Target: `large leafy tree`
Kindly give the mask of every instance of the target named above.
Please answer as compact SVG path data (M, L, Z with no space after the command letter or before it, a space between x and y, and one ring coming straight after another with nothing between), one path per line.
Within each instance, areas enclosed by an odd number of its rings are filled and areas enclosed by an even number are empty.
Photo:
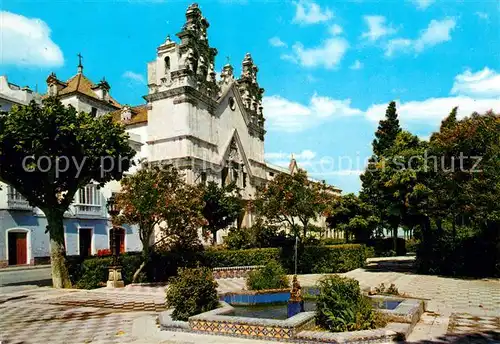
M102 186L108 181L121 179L124 172L128 170L135 152L128 144L128 137L122 125L114 123L109 115L97 117L82 112L78 113L72 106L66 107L56 98L48 97L41 106L33 102L26 106L15 106L7 113L3 111L0 115L0 180L12 186L26 198L31 206L38 207L45 215L48 223L47 227L50 237L50 250L53 286L57 288L70 287L71 283L65 261L64 229L63 224L64 214L72 203L77 190L92 182L98 183Z
M203 229L212 234L212 241L215 246L217 239L217 232L222 229L226 228L234 222L239 217L243 210L243 202L238 188L234 182L220 187L217 183L210 181L204 188L203 197L204 203L203 214L207 222Z
M133 280L135 281L150 259L152 250L160 244L178 247L195 244L198 240L197 230L205 223L201 211L203 206L202 193L200 188L186 184L177 169L171 165L149 164L145 162L137 172L124 178L121 183L122 188L116 197L116 204L121 213L115 218L116 223L133 224L138 226L139 235L142 245L143 262L134 274ZM158 235L154 234L158 229Z
M329 208L327 215L327 222L330 228L333 228L344 232L346 241L352 236L359 242L363 242L370 238L379 224L379 219L374 214L372 206L362 201L355 195L351 193L349 194L340 196L334 200Z
M288 226L293 233L303 239L305 239L313 221L323 214L334 195L323 182L317 182L309 180L305 171L301 170L292 175L283 173L279 174L262 189L258 193L254 203L258 214L263 217L272 224Z

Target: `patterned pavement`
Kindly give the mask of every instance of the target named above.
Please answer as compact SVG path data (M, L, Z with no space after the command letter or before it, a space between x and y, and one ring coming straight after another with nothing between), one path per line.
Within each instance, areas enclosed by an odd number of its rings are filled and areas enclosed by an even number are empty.
M230 339L214 336L206 336L165 332L158 334L154 319L157 313L164 309L165 285L131 285L121 289L109 289L103 288L90 291L78 290L57 290L45 287L29 289L0 289L0 342L13 344L76 343L214 343L232 343ZM410 296L428 299L428 312L424 314L410 336L409 341L419 343L500 343L500 280L464 280L434 276L418 275L396 269L375 268L371 263L367 268L354 270L343 275L357 279L363 288L378 286L381 282L387 285L394 283L401 292ZM246 281L242 278L218 280L220 292L243 289ZM313 286L322 275L303 275L298 277L302 286ZM140 318L149 317L152 326L134 332L133 325ZM240 343L263 343L262 341L244 340Z

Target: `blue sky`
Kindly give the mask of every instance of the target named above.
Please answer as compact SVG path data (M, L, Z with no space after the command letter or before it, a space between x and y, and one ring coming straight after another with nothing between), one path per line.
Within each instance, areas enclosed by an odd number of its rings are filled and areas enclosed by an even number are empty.
M393 99L397 101L403 127L424 138L428 137L453 106L459 106L459 116L465 116L473 111L500 110L500 1L442 1L434 0L396 1L261 1L214 0L198 2L203 13L211 25L208 32L209 43L219 50L216 65L218 72L228 56L238 75L244 54L250 52L259 68L258 82L265 88L264 109L267 133L265 144L268 161L285 166L293 152L299 163L316 179L324 179L347 192L359 192L359 173L371 151L371 145L378 120L384 115L386 104ZM147 90L145 83L147 62L155 58L156 47L170 34L173 39L183 24L188 1L18 1L4 0L0 3L1 21L0 75L7 75L11 82L46 91L45 79L52 70L63 80L76 74L77 52L84 56L84 73L95 82L105 76L111 86L111 94L122 104L139 104Z

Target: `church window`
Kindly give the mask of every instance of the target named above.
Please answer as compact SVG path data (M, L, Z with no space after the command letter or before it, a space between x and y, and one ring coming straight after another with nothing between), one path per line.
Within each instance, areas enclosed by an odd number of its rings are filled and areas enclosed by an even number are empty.
M164 63L164 72L167 77L169 76L170 70L170 58L168 55L166 58L165 56Z
M233 111L235 111L236 107L236 105L235 101L233 97L230 97L228 102L229 104L230 109Z
M246 187L247 183L247 173L245 172L243 172L243 187Z
M221 185L224 186L227 184L228 170L227 166L226 168L225 166L222 170L221 175Z
M237 184L238 184L238 180L239 176L238 175L238 171L235 169L233 169L232 174L233 172L232 178L233 176L232 181L233 181Z
M206 184L207 180L207 173L205 172L201 172L201 182L204 186Z
M97 108L93 107L91 109L90 115L95 117L97 114Z

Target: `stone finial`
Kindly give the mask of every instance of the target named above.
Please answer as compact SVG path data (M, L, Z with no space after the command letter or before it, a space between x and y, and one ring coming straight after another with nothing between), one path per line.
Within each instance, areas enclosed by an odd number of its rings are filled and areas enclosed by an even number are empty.
M230 78L234 78L233 71L234 71L232 66L230 64L226 64L223 68L221 74L221 79L224 80Z

